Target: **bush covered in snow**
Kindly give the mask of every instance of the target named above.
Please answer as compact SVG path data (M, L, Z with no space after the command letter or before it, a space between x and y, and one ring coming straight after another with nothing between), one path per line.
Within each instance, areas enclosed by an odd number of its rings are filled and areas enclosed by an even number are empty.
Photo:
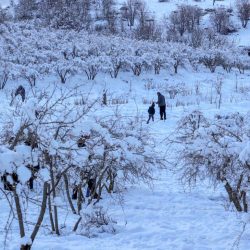
M249 165L250 161L249 144L249 114L243 115L236 113L230 113L227 115L216 115L213 120L206 118L202 112L195 111L180 120L176 134L174 145L178 144L178 157L177 161L180 165L179 171L181 172L182 180L190 185L194 184L199 180L209 179L216 185L223 184L228 195L229 200L239 212L243 211L247 213L249 204Z
M141 128L140 123L133 119L129 120L115 114L106 118L99 118L88 114L100 106L97 102L88 101L87 94L81 93L77 87L67 90L63 90L56 86L51 93L33 90L32 96L27 96L23 103L15 99L4 116L3 122L1 126L0 157L1 168L0 173L2 177L1 190L13 198L14 204L9 204L18 217L21 238L27 236L24 217L30 210L24 211L20 201L26 197L27 204L35 198L39 209L39 216L30 237L31 241L27 245L22 245L22 249L29 249L37 234L42 224L47 208L50 214L51 231L59 235L61 230L60 226L60 214L57 209L67 204L73 214L78 214L79 218L74 227L75 232L84 215L83 205L95 204L112 193L122 193L128 184L140 181L148 183L152 181L152 169L161 165L164 160L154 157L154 144L146 130ZM86 223L90 228L94 227L95 223L90 225L94 219L91 215ZM27 182L36 195L43 193L36 198L28 191ZM102 218L96 217L98 225L101 219L107 221L105 215L98 212ZM83 105L78 105L75 100L81 98L85 100ZM36 183L34 188L32 182Z
M250 60L248 56L242 56L243 52L225 39L211 33L203 42L200 47L194 48L188 45L175 42L158 42L138 41L127 38L99 36L82 32L55 30L50 31L45 28L37 28L32 24L19 23L21 24L10 24L0 26L2 35L0 39L0 62L1 66L0 71L0 88L4 88L10 79L14 79L23 78L32 86L36 85L37 80L49 74L55 74L62 83L66 83L69 77L76 74L85 74L88 80L94 80L97 74L101 73L109 73L112 77L116 78L120 72L130 70L137 76L148 70L154 70L154 74L159 74L164 70L168 70L177 74L180 67L185 68L191 67L198 71L198 63L204 64L211 72L215 71L217 67L222 66L228 73L234 66L238 69L240 73L244 73L244 69L249 68Z

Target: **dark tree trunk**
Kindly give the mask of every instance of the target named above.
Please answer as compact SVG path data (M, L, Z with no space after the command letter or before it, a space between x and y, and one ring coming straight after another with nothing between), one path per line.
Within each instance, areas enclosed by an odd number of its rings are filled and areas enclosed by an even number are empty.
M68 180L68 178L65 172L63 175L65 186L67 198L70 206L73 213L74 214L76 214L76 211L72 202L72 200L70 194Z

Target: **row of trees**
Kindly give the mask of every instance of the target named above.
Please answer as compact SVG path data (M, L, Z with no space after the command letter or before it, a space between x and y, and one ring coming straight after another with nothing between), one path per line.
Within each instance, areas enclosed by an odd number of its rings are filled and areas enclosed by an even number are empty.
M188 37L199 30L206 32L206 30L202 29L200 24L201 24L203 16L209 14L209 20L210 25L205 28L211 27L215 32L220 34L225 35L236 31L236 26L232 20L233 14L238 15L241 22L243 28L247 28L248 21L250 18L250 0L241 0L236 2L236 6L237 12L236 12L231 8L220 7L215 9L209 10L203 10L197 6L183 5L177 7L177 10L172 12L169 18L169 22L166 22L168 27L167 29L168 37L177 40L184 40L186 35Z
M169 39L182 40L194 33L197 29L201 29L205 32L204 25L200 25L204 15L210 15L210 21L206 28L212 28L217 32L221 34L226 34L236 31L235 26L232 21L232 13L239 16L243 28L246 28L250 17L250 4L249 0L240 0L235 3L237 11L221 7L208 12L196 6L188 5L180 5L163 21L157 21L146 5L142 0L127 0L122 5L118 5L114 0L99 0L95 1L85 0L59 0L55 1L47 0L38 1L34 0L20 0L17 6L13 4L14 14L14 18L7 10L0 10L0 23L12 19L19 21L26 20L36 20L36 25L45 27L49 26L58 29L69 29L80 30L97 31L110 34L120 34L139 39L149 40Z
M180 67L191 67L197 71L201 63L213 73L219 65L229 72L235 66L242 74L245 68L249 68L250 63L249 57L226 40L224 36L216 35L211 31L201 39L191 40L192 46L188 44L169 42L153 42L133 40L116 37L108 38L104 36L91 35L84 32L66 31L42 29L37 29L31 24L14 24L4 25L0 26L2 35L0 39L1 48L0 51L0 87L4 88L9 79L25 78L33 87L38 79L50 74L56 74L62 83L65 83L70 76L76 74L85 74L89 80L95 79L96 75L101 72L109 73L112 77L116 78L121 71L126 71L131 70L135 76L139 76L143 71L154 70L155 74L160 74L162 69L171 71L177 73Z
M146 5L142 0L129 0L125 3L123 5L119 11L117 4L114 0L99 0L95 1L87 0L76 0L72 1L60 0L55 1L45 0L40 1L32 0L20 0L18 4L15 7L15 18L18 20L23 20L40 19L43 25L47 26L49 25L55 28L59 28L79 30L83 29L90 30L96 29L97 30L107 30L112 33L117 33L117 32L125 29L127 25L131 28L136 22L140 22L140 27L142 24L144 29L144 23L148 17Z

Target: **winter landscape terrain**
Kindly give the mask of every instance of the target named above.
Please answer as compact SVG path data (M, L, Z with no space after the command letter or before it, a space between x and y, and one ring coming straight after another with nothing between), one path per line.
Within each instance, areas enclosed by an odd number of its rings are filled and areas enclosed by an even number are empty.
M123 1L101 0L97 1L79 0L74 1L24 0L16 1L0 0L0 136L0 250L29 249L96 250L115 249L160 250L211 250L250 249L250 218L249 214L250 166L250 25L250 0L211 0ZM149 105L158 101L157 92L163 93L166 100L166 120L160 120L159 108L156 103L154 119L147 124Z

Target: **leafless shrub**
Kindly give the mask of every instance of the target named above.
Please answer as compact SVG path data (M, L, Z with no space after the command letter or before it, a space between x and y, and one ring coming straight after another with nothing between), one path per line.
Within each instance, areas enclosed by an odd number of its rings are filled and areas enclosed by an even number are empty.
M247 94L250 93L250 86L242 85L243 86L239 86L238 89L239 93L243 94Z
M190 185L196 184L198 180L210 179L215 185L223 184L228 195L228 199L238 212L248 212L248 206L246 197L249 184L249 169L248 158L244 153L247 148L240 152L236 146L244 145L245 128L247 130L249 119L237 113L226 115L216 115L213 120L208 120L200 111L194 111L180 120L174 141L169 140L169 143L179 148L177 153L178 157L175 159L176 167L178 167L181 174L182 181Z
M210 21L212 25L218 33L223 34L225 35L229 33L232 28L232 25L230 21L230 13L228 13L226 9L222 8L219 8L215 10L215 12L210 15Z
M10 19L11 19L6 10L4 9L0 6L0 24L4 23Z
M116 233L115 224L116 226L116 221L111 218L103 208L104 207L98 206L93 206L93 210L89 213L84 213L82 221L79 230L84 236L89 237L87 238L97 237L99 233L109 233L114 234Z
M86 105L86 101L85 98L82 97L74 100L74 104L77 106L81 106Z
M220 79L218 78L215 84L215 88L217 97L216 100L216 104L217 108L219 108L220 109L222 101L222 87L223 83L222 79Z
M127 0L123 5L121 9L121 13L123 18L127 21L130 28L133 26L134 26L134 24L139 12L140 6L142 4L140 0Z
M197 48L201 46L203 44L204 38L204 30L203 30L198 27L196 28L194 28L191 34L189 39L189 43L193 48Z
M185 32L185 31L192 32L196 26L197 27L200 23L200 21L202 14L202 12L200 8L194 6L186 5L180 5L177 10L172 12L170 16L170 21L175 30L177 30L182 37Z
M17 215L20 233L22 240L21 249L26 250L30 249L42 224L45 213L47 209L47 201L49 206L51 226L51 230L57 234L60 235L59 221L59 217L56 200L63 177L69 169L75 167L69 152L74 151L74 144L70 145L54 150L52 145L54 141L64 144L65 140L70 141L72 135L71 133L72 129L77 122L82 119L88 109L80 107L78 109L74 104L74 98L78 98L78 92L76 87L71 90L59 92L59 96L55 97L54 95L56 88L47 95L35 93L32 99L27 98L27 102L21 105L17 105L11 110L13 117L9 117L4 126L4 136L1 140L1 154L10 153L17 154L25 149L26 154L19 154L18 160L13 163L9 163L10 167L7 169L0 169L0 176L9 175L7 182L3 177L5 192L9 192L13 198L14 204L13 208ZM30 212L28 209L26 212L21 204L22 198L28 202L33 199L26 192L26 184L33 177L33 170L37 164L38 166L37 176L39 184L39 190L33 190L40 194L34 203L39 206L39 213L32 232L27 240L24 236L28 234L25 229L26 222L24 218L25 214ZM63 110L65 113L63 122L56 118L59 113L62 114ZM67 112L65 109L65 103L67 103ZM76 110L80 111L72 115ZM26 165L20 165L20 161ZM34 185L30 183L30 189ZM67 159L67 163L65 166L65 159ZM53 205L50 199L54 200ZM17 127L13 131L13 126ZM41 170L39 166L44 166ZM28 110L27 106L29 102Z
M165 90L169 95L170 99L173 99L178 95L186 96L192 93L190 91L189 89L186 85L185 83L178 83L176 84L166 84L165 86Z
M200 57L200 62L204 64L205 67L209 69L211 73L214 73L217 67L220 65L221 59L220 55L218 51L214 51L210 53L205 53L201 56Z
M149 79L144 85L145 89L148 90L152 90L157 88L156 84L154 83L153 83L152 79Z
M4 68L1 72L0 70L0 90L4 89L4 88L6 85L9 79L9 73L7 69L8 68Z
M128 103L128 99L123 97L119 97L115 98L112 98L109 102L113 105L127 104Z
M244 28L246 28L249 20L250 18L250 1L248 0L237 0L236 3L237 8L240 21L241 21L243 29Z

